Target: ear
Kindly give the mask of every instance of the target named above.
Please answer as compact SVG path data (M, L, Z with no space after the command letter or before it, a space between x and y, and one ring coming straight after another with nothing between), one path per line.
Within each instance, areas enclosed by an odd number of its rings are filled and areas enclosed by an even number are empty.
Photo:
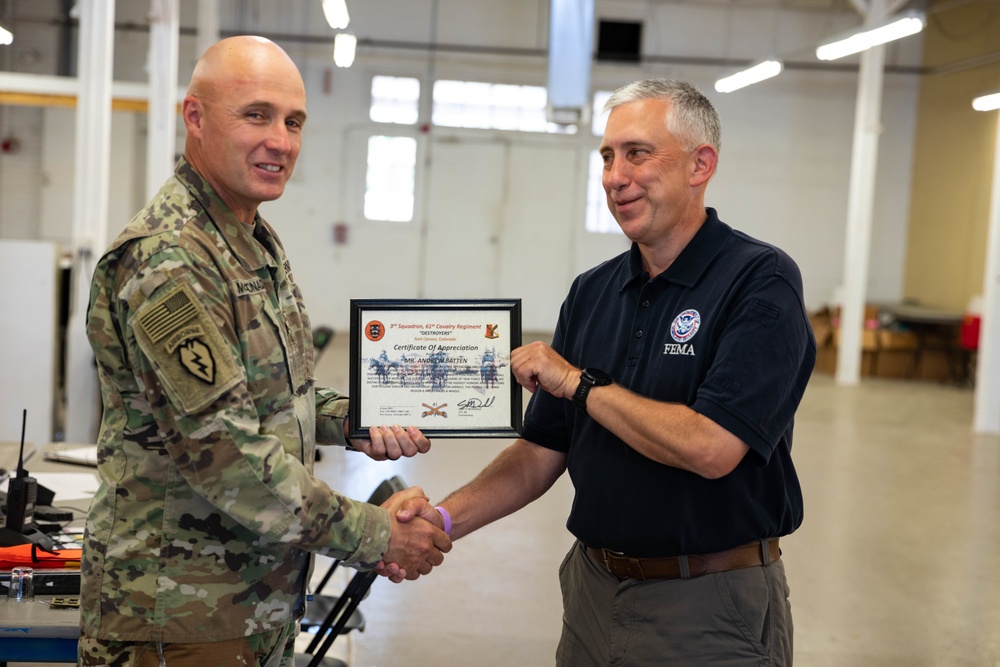
M691 187L696 187L706 184L714 174L717 165L718 155L715 149L706 143L696 148L694 152L694 167L691 174L690 183Z
M182 116L187 132L192 135L196 136L200 136L204 117L204 109L199 99L193 96L189 95L184 98L182 105Z

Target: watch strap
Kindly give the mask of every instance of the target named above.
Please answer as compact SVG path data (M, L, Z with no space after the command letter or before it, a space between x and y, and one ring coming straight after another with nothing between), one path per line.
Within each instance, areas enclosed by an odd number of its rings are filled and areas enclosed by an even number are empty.
M581 373L580 382L572 398L572 402L583 412L587 412L586 406L587 398L591 389L596 386L605 386L609 385L613 382L612 378L602 371L591 371L591 369L584 369Z

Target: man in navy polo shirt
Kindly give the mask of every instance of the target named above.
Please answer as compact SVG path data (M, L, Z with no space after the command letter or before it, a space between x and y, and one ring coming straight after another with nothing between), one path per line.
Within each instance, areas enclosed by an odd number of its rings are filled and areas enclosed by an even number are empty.
M792 662L792 620L778 538L796 530L803 517L802 495L791 458L793 418L814 364L815 344L803 303L799 269L783 251L729 228L704 201L705 190L716 169L720 139L719 119L709 100L687 83L651 79L626 85L607 101L610 113L600 150L604 163L603 183L611 211L632 244L629 251L577 277L562 307L552 344L534 343L514 350L510 365L519 382L534 394L526 412L523 435L471 482L441 503L437 520L456 539L539 498L567 468L577 492L567 525L577 540L560 570L565 618L556 663L566 667L622 665L785 665Z

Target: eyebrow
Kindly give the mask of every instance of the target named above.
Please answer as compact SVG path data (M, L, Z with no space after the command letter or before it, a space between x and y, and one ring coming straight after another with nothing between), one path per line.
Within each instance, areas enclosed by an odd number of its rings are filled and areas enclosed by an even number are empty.
M273 112L276 110L276 106L271 102L260 100L255 100L242 105L241 109L245 111L257 108L265 109ZM300 122L304 122L307 117L306 111L303 109L296 109L286 116L298 119Z
M621 148L626 149L637 147L651 146L653 142L636 140L630 140L621 143ZM607 150L614 150L611 145L607 144L602 141L602 143L599 147L599 152L603 152Z

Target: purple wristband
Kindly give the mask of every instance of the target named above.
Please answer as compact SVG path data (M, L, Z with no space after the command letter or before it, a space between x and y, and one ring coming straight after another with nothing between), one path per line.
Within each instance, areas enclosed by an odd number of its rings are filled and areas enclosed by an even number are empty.
M446 509L441 506L436 506L435 508L439 513L443 520L443 529L446 534L450 536L452 529L452 521L449 513Z

